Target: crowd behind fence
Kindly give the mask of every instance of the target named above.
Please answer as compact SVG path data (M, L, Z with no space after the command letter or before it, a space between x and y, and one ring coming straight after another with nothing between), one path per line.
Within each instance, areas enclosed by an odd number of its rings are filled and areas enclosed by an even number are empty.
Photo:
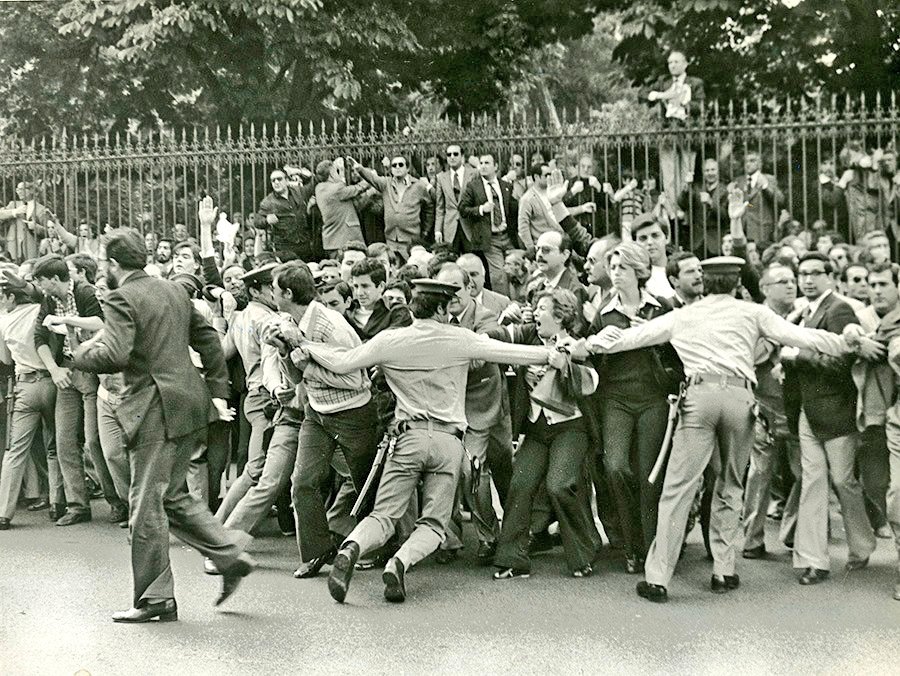
M838 209L827 197L820 174L830 162L839 177L845 167L848 148L890 150L896 146L900 115L895 94L872 99L843 97L811 103L807 101L708 103L684 125L667 126L647 108L636 104L632 112L566 116L556 126L534 114L482 116L422 123L384 117L313 123L251 125L234 129L155 130L113 135L61 133L38 139L7 138L0 143L0 204L15 200L15 186L22 180L34 181L38 200L56 214L71 232L83 221L100 231L106 224L169 233L177 222L194 229L195 201L204 193L212 194L223 210L243 223L269 189L269 171L291 164L313 169L320 160L350 155L369 166L380 168L382 157L404 153L420 176L429 157L442 158L447 144L459 144L467 154L493 152L503 173L509 170L514 153L523 156L525 168L535 151L570 168L584 155L592 156L598 180L621 186L624 174L659 181L660 150L672 143L696 153L694 181L701 181L703 161L717 158L724 183L743 172L742 159L752 149L760 154L765 172L774 176L785 197L784 209L805 229L822 220L826 228L843 229L848 240L859 236L842 222ZM595 234L601 235L618 228L616 208L602 191L594 196L599 209L590 218ZM876 221L886 227L895 215ZM674 237L693 237L676 228ZM694 214L685 212L678 217L689 221Z

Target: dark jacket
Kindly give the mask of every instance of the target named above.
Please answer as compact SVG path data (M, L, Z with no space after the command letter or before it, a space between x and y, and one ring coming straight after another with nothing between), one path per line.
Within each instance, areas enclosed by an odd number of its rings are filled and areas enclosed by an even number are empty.
M786 363L784 388L785 406L789 428L796 434L801 409L805 413L814 434L822 440L829 440L856 432L855 420L857 392L851 373L854 355L832 357L810 350L802 349L794 363ZM806 320L804 325L809 328L817 328L840 334L848 324L857 323L856 317L851 307L831 293L824 299L814 315Z
M360 306L354 298L345 317L350 325L357 333L363 342L367 341L385 329L404 327L412 324L412 317L407 307L401 305L388 309L383 299L379 299L374 306L372 314L364 326L357 325L352 313Z
M64 336L51 331L43 325L44 320L48 314L55 314L55 309L49 298L44 297L36 321L34 336L35 348L45 345L49 346L57 363L61 361L64 340ZM74 295L76 307L80 317L104 317L100 304L96 296L95 289L92 285L80 283L76 281L74 285Z
M287 196L283 197L273 192L269 193L260 203L257 216L258 218L257 227L270 231L270 246L276 251L288 244L291 249L302 245L312 251L312 234L307 219L305 197L299 188L288 187ZM272 214L278 217L278 222L270 226L266 221L266 216Z
M468 249L482 251L490 251L491 243L491 222L492 214L488 213L484 214L479 213L479 208L488 201L483 179L479 176L472 178L466 185L459 203L460 218ZM504 180L498 178L506 221L506 231L513 245L517 244L518 204L512 194L512 186ZM494 215L499 215L499 210L495 204Z
M179 284L150 277L142 271L136 271L107 297L104 336L100 342L79 348L75 357L76 368L97 373L124 372L124 385L120 404L116 412L127 444L134 438L152 406L161 406L164 428L159 430L160 438L173 439L201 430L218 417L210 397L227 398L229 393L227 370L219 335L198 312ZM205 381L192 363L188 346L200 354L206 375Z

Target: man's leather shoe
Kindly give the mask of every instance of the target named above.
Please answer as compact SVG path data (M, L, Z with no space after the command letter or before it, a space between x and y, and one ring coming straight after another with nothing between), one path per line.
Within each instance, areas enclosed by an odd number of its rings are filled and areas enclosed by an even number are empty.
M636 586L636 591L639 596L655 603L664 603L668 601L667 593L667 589L663 586L649 583L645 581L639 581Z
M204 573L208 575L215 576L222 575L215 563L209 558L204 558Z
M458 558L459 549L439 549L435 555L435 559L438 564L446 565L452 562Z
M110 523L117 524L129 521L128 507L124 503L123 504L111 506L109 521Z
M119 623L144 623L156 619L162 622L178 621L177 605L174 599L168 599L162 602L146 604L140 608L132 608L128 610L114 613L112 617L113 621Z
M496 552L497 547L496 543L479 542L479 545L476 556L480 565L485 566L492 565Z
M324 554L309 561L301 563L300 567L294 572L293 576L298 579L306 579L316 577L323 566L330 564L333 562L337 554L337 550L333 548Z
M884 539L893 539L893 533L891 528L888 524L884 524L875 529L875 534L877 538Z
M759 545L759 546L743 550L743 558L748 559L764 559L767 553L764 545Z
M11 527L11 520L8 518L0 518L0 530L9 530Z
M710 588L713 593L724 593L738 588L740 584L739 575L725 576L712 575L711 579Z
M252 572L255 566L255 562L248 554L241 554L237 561L229 568L222 572L222 588L214 606L219 606L234 593L244 578Z
M845 571L850 572L860 570L868 566L869 560L869 556L864 559L856 560L848 560L845 566Z
M40 511L49 508L50 505L49 500L43 498L39 498L31 503L26 509L31 512Z
M329 592L333 599L340 603L344 602L355 567L360 555L360 548L356 542L348 541L340 549L332 564L332 568L327 583Z
M80 510L78 511L70 511L57 520L56 525L59 526L67 526L92 521L92 516L90 510Z
M402 561L393 556L387 563L382 576L382 580L385 586L384 591L384 596L387 601L395 603L400 603L404 601L406 597L405 586L405 567Z
M829 576L830 572L826 570L817 569L813 567L808 567L799 579L799 583L805 586L817 584L826 580Z
M48 516L51 521L56 521L66 514L66 506L63 504L55 503L51 505L48 514Z

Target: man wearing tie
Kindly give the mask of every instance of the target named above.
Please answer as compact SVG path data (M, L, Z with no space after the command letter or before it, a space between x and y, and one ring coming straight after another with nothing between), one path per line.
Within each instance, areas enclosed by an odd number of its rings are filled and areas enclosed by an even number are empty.
M463 162L463 154L459 145L449 145L446 150L448 169L437 175L436 195L435 242L449 244L455 253L463 253L462 243L463 233L459 225L460 217L458 208L462 192L468 183L475 175L475 171Z
M745 174L738 177L735 181L738 187L743 189L748 205L743 220L748 239L760 242L773 242L775 225L778 219L780 207L784 204L784 195L778 187L774 176L762 173L762 164L760 154L756 151L750 151L745 155L744 164Z
M462 223L464 251L477 254L487 264L487 286L496 292L505 294L507 285L503 267L506 253L515 248L516 233L513 215L519 211L512 194L511 184L497 178L497 168L493 154L482 154L479 159L479 170L482 180L473 180L464 188L459 207Z

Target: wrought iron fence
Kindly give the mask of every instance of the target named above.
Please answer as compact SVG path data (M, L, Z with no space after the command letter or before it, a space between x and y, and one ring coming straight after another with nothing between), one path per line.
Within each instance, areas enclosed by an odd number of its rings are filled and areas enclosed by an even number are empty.
M286 164L314 167L318 161L349 154L371 166L380 166L382 157L404 153L421 176L429 157L443 158L447 144L460 144L466 153L493 152L505 174L515 153L523 157L525 166L535 151L573 167L584 154L592 158L598 179L619 188L629 174L641 179L660 178L660 160L668 148L688 149L694 156L695 183L700 184L703 161L717 158L724 183L743 172L743 157L752 149L761 155L764 172L772 174L785 195L784 208L805 227L820 219L830 226L848 228L840 207L830 203L819 177L821 167L831 161L839 177L842 169L841 150L854 145L867 149L895 147L900 116L895 94L866 101L865 97L810 101L707 103L687 122L677 126L665 125L657 110L638 105L593 115L563 116L558 127L533 114L514 114L413 122L384 117L314 123L275 124L231 129L152 130L113 136L62 133L39 139L6 138L0 144L0 204L16 200L15 188L20 180L35 181L38 200L52 210L71 231L83 221L95 228L124 225L169 233L177 222L195 229L195 201L205 192L214 196L222 209L243 223L269 189L268 172ZM598 206L597 213L584 217L598 235L618 227L617 207L606 194L587 187ZM688 222L696 219L701 207L691 198L679 218ZM692 231L678 228L674 234L686 246L697 247Z

